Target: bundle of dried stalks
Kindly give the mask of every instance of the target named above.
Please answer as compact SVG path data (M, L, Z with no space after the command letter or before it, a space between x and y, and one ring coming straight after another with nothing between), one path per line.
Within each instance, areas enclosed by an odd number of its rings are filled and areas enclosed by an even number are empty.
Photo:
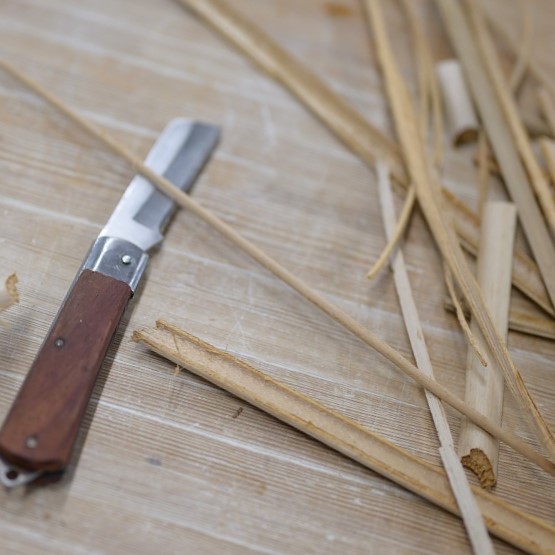
M478 285L467 264L450 223L445 217L445 212L439 202L437 192L440 188L438 176L433 169L422 140L414 110L406 87L393 56L378 0L366 0L366 4L382 71L384 75L387 92L402 150L411 179L415 186L418 200L442 256L448 266L462 293L493 357L502 370L506 381L515 398L519 400L526 415L530 416L538 436L551 454L555 458L555 442L551 433L512 361L505 345L485 305ZM448 7L455 5L446 1ZM443 3L439 0L439 4L443 7Z

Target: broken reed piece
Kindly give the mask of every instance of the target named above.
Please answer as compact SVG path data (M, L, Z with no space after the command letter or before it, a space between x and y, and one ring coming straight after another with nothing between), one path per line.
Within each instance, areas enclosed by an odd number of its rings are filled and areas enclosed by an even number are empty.
M410 187L407 192L407 195L404 202L400 217L396 223L395 231L388 237L386 246L372 267L366 275L366 278L370 280L374 279L381 271L386 264L389 258L401 239L408 225L416 200L416 195L414 187Z
M549 473L555 476L555 464L515 436L484 418L482 414L466 406L464 402L432 378L422 373L397 351L360 324L347 313L315 292L306 284L227 224L188 195L174 186L170 181L156 173L123 145L82 117L46 89L4 60L0 59L0 67L37 94L81 128L128 162L135 170L180 206L190 211L298 293L352 333L367 345L382 355L423 387L427 389L477 424Z
M448 295L454 307L455 313L460 326L466 338L469 345L482 366L487 367L488 363L479 346L476 338L477 334L471 330L469 325L466 320L464 311L461 303L457 296L452 275L446 263L444 261L444 277L448 292Z
M19 296L16 285L18 282L17 274L12 274L5 280L4 289L0 290L0 312L2 312L10 307L14 304L19 303Z
M445 110L449 124L450 132L450 141L453 146L459 146L467 143L476 141L478 136L479 124L468 91L460 63L455 59L449 59L438 63L436 66L436 72L441 89Z
M440 444L439 451L451 488L460 512L470 541L474 551L477 555L494 553L493 547L477 503L454 447L454 442L443 405L437 397L426 391L426 397ZM417 308L414 299L402 250L395 253L392 261L393 277L401 311L410 342L412 351L419 369L430 376L434 374ZM378 162L376 166L378 178L378 189L384 227L389 240L393 237L396 226L396 220L394 202L389 175L389 170L386 165Z
M390 164L394 179L405 188L409 186L398 146L372 125L302 63L286 51L262 30L237 10L221 0L176 0L179 4L195 13L224 37L271 77L284 86L304 104L340 140L356 155L372 169L376 160L383 160ZM521 250L516 250L513 277L515 286L547 312L555 316L555 285L551 290L551 295L547 292L536 264ZM446 189L442 190L449 209L454 213L456 230L468 251L476 255L479 243L479 221L475 214L459 199Z
M459 2L451 0L436 0L449 37L463 66L469 87L494 153L502 171L503 178L513 202L516 204L520 221L539 268L550 299L555 298L555 249L546 225L533 193L528 185L528 176L519 156L519 152L512 138L512 131L485 66L476 42L476 37L472 34L466 17Z
M458 508L444 472L390 442L378 434L258 370L241 360L164 321L158 320L155 328L133 332L133 340L145 344L148 348L171 361L279 419L453 514L459 514ZM492 534L530 553L539 554L549 553L555 543L555 528L538 518L518 510L510 504L478 488L472 488L481 511Z
M512 263L512 255L516 225L516 210L513 204L505 202L488 202L485 206L482 228L482 237L477 268L477 279L487 307L498 330L506 336L509 312L511 287L509 273ZM503 409L504 384L503 373L488 355L488 365L485 369L472 352L468 351L465 390L465 401L501 425ZM483 488L490 488L496 485L499 450L499 442L493 437L479 429L466 419L463 419L459 440L459 453L463 464L477 475ZM471 321L472 332L479 333L476 324Z
M551 230L555 233L555 202L546 179L532 149L529 137L520 117L516 103L508 88L508 84L503 74L497 54L480 10L476 7L475 0L467 0L465 4L471 24L470 28L474 34L475 44L479 47L483 63L503 114L508 128L511 134L513 143L525 167L528 178L528 182L536 194L545 217ZM525 224L522 220L527 216L521 212L521 205L518 205L519 211L524 228ZM503 177L506 178L502 162L496 152L502 171ZM544 274L544 280L548 280L548 276ZM553 241L550 242L553 251ZM555 273L551 278L555 278Z
M509 314L509 321L508 326L511 331L523 333L547 339L555 340L555 320L542 317L537 315L536 311L528 310L524 310L521 308L516 309L511 306ZM445 309L455 313L456 308L451 298L446 296L444 302ZM469 312L467 306L462 306L465 315L469 316Z
M555 459L555 441L547 425L532 398L520 374L514 365L506 347L485 305L477 283L468 266L450 222L446 221L445 214L436 193L439 188L439 180L431 165L420 135L413 107L405 84L393 56L383 17L379 0L365 0L370 28L373 30L373 36L397 132L409 175L415 186L418 201L441 254L470 309L473 318L476 322L495 361L499 364L510 390L521 406L542 444Z

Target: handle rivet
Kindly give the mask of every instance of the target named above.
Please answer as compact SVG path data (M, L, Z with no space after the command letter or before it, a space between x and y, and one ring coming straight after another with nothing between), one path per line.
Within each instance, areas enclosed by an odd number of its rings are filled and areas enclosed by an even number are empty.
M59 338L57 339L56 339L54 344L55 346L55 347L59 348L63 347L65 342L63 338Z
M131 264L132 260L132 257L129 255L123 255L121 258L121 260L124 265L127 265Z
M29 436L26 440L26 447L32 449L37 447L38 445L38 441L37 437L33 435L34 436Z

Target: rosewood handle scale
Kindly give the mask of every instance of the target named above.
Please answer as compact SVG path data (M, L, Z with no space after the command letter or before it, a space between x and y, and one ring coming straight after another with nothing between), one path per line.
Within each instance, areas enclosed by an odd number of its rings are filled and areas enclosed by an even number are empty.
M125 283L96 272L84 270L79 276L59 312L24 382L0 431L0 456L8 462L26 469L53 472L63 470L67 464L86 408L105 355L114 333L132 293L130 287Z

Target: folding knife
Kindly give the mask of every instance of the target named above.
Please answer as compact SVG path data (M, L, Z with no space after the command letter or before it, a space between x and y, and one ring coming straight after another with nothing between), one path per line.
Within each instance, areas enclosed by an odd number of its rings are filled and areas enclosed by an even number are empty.
M147 265L148 253L163 240L163 232L176 207L174 202L157 190L143 176L136 176L129 185L106 225L93 244L78 273L0 430L0 480L6 487L13 487L30 482L45 473L60 473L67 466L78 431L106 352L127 304L134 293ZM189 191L218 141L219 127L177 118L170 122L157 140L145 161L148 166L184 191Z

